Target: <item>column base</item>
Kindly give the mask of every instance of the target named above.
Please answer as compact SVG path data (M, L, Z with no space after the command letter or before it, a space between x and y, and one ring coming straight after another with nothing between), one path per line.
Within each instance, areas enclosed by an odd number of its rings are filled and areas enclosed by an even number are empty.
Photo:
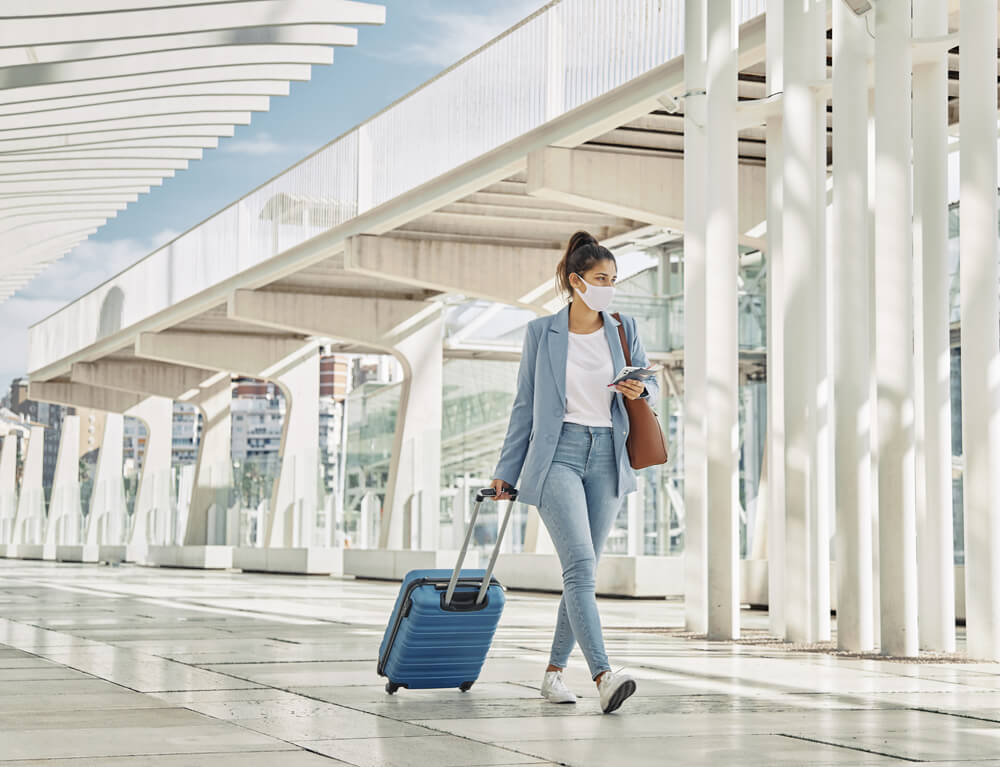
M409 571L415 569L453 569L458 557L458 551L452 550L436 551L347 548L343 550L343 574L363 578L397 580L402 580ZM469 551L463 567L472 569L480 567L480 558L478 552Z
M34 560L39 560L43 559L43 546L39 544L8 544L6 547L5 557L13 559Z
M91 544L86 544L82 545L58 545L56 548L55 559L60 562L83 563L96 563L100 561L100 546Z
M125 552L124 561L141 565L146 564L146 559L148 555L149 545L145 543L130 543L125 546Z
M233 567L248 572L258 572L313 575L344 575L344 550L324 547L284 547L278 548L236 547L233 552Z
M175 546L150 546L148 550L143 564L150 566L198 569L231 569L233 565L233 551L234 547L222 545L197 545Z

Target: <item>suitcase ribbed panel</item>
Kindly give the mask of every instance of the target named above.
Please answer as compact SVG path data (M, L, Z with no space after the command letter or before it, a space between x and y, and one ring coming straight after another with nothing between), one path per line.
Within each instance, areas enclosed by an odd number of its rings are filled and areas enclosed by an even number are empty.
M401 622L384 665L383 673L390 681L412 689L452 687L478 679L503 609L505 600L502 588L493 584L487 592L487 605L478 611L444 611L441 606L442 590L428 584L416 587L411 594L412 606ZM475 588L460 586L455 592L478 592Z

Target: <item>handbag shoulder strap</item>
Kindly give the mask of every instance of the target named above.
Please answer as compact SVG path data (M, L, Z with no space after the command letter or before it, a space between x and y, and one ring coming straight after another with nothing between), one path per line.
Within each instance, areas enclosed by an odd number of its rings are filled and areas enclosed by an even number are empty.
M618 332L626 363L627 366L631 366L631 357L629 347L627 341L623 323L621 321L620 314L617 312L611 315L619 322L618 328Z

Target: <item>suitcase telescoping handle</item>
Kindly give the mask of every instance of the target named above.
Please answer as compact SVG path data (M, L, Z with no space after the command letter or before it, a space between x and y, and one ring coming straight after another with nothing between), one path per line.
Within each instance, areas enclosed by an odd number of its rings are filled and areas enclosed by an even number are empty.
M477 492L476 501L463 544L445 595L445 605L450 605L472 536L482 500L487 497L495 497L496 491L492 488L484 488ZM517 493L517 489L511 488L506 490L510 497L508 507L498 532L497 540L487 569L485 574L475 604L481 604L487 592L499 553L501 544L505 533Z

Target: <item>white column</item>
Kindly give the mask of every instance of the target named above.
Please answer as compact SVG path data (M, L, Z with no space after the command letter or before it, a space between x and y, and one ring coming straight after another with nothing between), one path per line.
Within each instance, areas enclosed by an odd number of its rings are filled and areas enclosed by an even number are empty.
M915 501L919 589L918 610L919 645L923 649L945 652L955 651L955 630L950 387L950 312L948 238L948 82L947 53L943 47L915 64L913 69L914 265L917 278L915 324L916 486ZM913 5L913 34L915 38L944 36L948 31L948 4L946 0L921 0Z
M708 551L707 546L707 477L705 379L706 304L705 291L705 206L706 138L705 133L706 3L701 0L687 0L685 8L685 39L684 72L687 94L684 104L684 414L683 432L685 532L684 537L685 629L690 632L705 633L708 629L707 584Z
M803 3L786 4L784 22L784 62L783 252L796 255L783 263L784 325L784 358L795 362L786 366L784 400L785 428L785 601L786 639L805 642L817 641L829 632L829 613L821 608L828 600L828 576L820 575L825 568L828 574L828 539L819 506L818 389L823 327L819 297L824 266L821 215L825 207L825 196L819 198L820 178L825 168L825 143L819 141L825 121L825 105L818 99L810 84L825 78L825 2L809 0Z
M12 540L13 544L42 544L42 530L45 519L45 504L43 484L44 440L45 428L41 426L31 426L24 464L22 470L22 479Z
M416 329L394 345L394 353L403 365L404 372L385 502L386 511L380 536L380 548L402 548L403 516L410 497L418 493L425 512L422 516L420 539L422 548L432 550L438 547L440 495L440 456L442 405L443 314L438 312L428 318Z
M645 499L645 479L637 476L637 490L627 496L627 554L632 557L644 555Z
M82 529L82 512L80 495L79 466L80 421L78 415L65 415L62 421L59 446L50 500L45 542L45 558L55 558L55 547L59 545L76 545L80 543L80 533Z
M871 256L868 245L868 61L871 53L864 19L857 17L844 3L838 2L833 5L833 164L832 258L834 298L831 319L835 324L834 364L836 413L835 440L836 514L836 548L838 648L853 651L870 651L874 648L872 567L871 362L869 345L871 330L870 282Z
M737 307L738 257L737 130L736 126L738 29L733 1L708 3L707 24L706 113L707 187L705 254L706 338L705 370L708 473L707 478L708 535L708 637L716 640L740 637L739 573L739 521L734 500L733 468L738 448L738 326Z
M784 401L784 263L782 233L783 205L783 116L778 114L768 118L766 130L767 226L767 433L765 462L767 467L766 509L769 629L776 636L785 636L785 602L784 579L785 557L785 474L784 452L785 446ZM766 93L771 94L783 91L784 0L768 0L766 22Z
M888 0L876 4L875 89L876 136L876 327L878 398L881 627L882 652L886 654L911 656L917 653L916 535L914 506L913 299L911 169L911 0Z
M85 544L90 545L124 545L126 514L123 479L123 416L118 413L107 412L93 485L86 527Z
M145 424L147 435L143 464L133 512L133 524L129 543L141 550L148 545L154 516L160 519L170 514L171 461L172 453L173 401L169 398L152 395L128 411L127 415L137 418Z
M2 448L0 448L0 545L12 542L14 522L16 515L17 500L16 467L18 433L12 430L7 433L3 440Z
M197 406L202 416L202 429L198 450L194 481L183 540L184 545L227 544L216 529L209 530L209 510L215 505L217 514L225 512L229 492L233 482L231 452L231 413L232 387L230 373L220 373L218 380L207 386L189 402Z
M961 15L960 44L962 77L960 83L961 135L960 159L961 199L960 249L962 425L964 477L966 611L968 655L977 659L1000 660L1000 471L1000 348L998 333L997 198L997 6L991 2L964 2Z
M285 412L281 444L281 471L273 489L270 521L265 542L267 547L307 547L319 544L313 538L319 501L317 492L319 467L318 437L319 431L319 349L314 347L272 377L281 390L285 400Z

